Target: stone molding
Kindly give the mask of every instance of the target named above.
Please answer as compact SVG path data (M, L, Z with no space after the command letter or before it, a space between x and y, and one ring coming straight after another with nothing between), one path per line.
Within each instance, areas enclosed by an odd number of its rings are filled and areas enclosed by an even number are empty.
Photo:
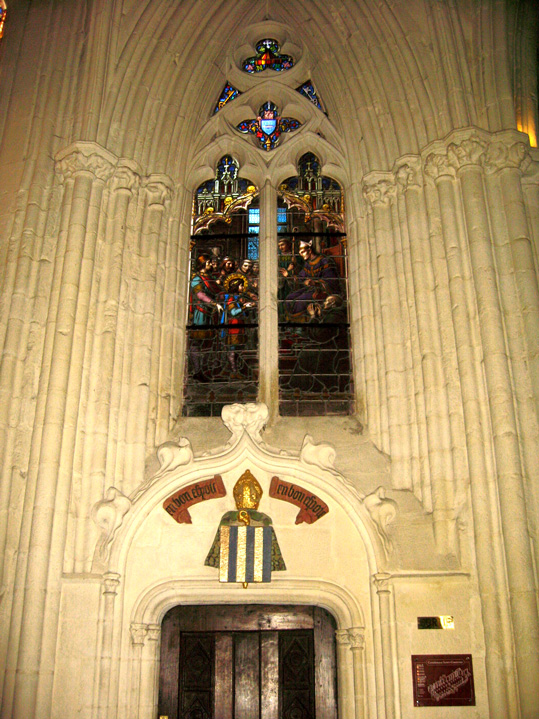
M446 175L456 178L456 173L466 167L473 166L481 168L488 174L493 174L509 168L517 169L525 173L534 162L531 155L527 136L517 131L510 130L497 133L490 133L474 128L453 132L445 139L431 144L423 153L425 175L434 180Z
M148 192L150 206L162 206L174 196L175 184L168 175L156 173L144 176L140 167L137 162L128 158L120 158L99 144L92 142L78 141L59 151L55 157L55 169L62 183L82 172L92 175L93 179L108 183L112 191L125 191L131 193L143 186Z

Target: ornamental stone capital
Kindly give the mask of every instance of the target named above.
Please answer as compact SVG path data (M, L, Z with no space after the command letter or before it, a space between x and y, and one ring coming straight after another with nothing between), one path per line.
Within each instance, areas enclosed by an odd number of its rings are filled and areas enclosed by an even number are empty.
M174 185L172 181L167 175L161 174L151 174L144 179L143 186L147 194L148 200L148 206L153 207L164 207L166 202L173 196Z
M161 624L147 624L147 635L148 641L159 641L161 634Z
M350 645L350 638L348 629L340 629L335 631L335 634L337 645L349 647Z
M115 155L96 143L90 142L76 142L58 152L55 158L55 168L63 183L70 178L82 173L90 174L96 180L105 182L112 176L117 160Z
M528 146L523 142L514 142L511 144L505 141L492 141L487 147L483 160L484 167L487 173L493 173L508 168L513 168L525 170L531 162Z
M137 163L124 159L120 159L111 178L110 184L112 191L124 191L130 194L139 188L141 181L141 174Z
M397 190L404 193L409 189L413 187L420 188L422 183L421 160L419 156L414 156L410 155L404 157L399 160L394 169L394 174L396 182Z
M113 572L107 572L103 574L103 594L116 595L120 583L120 579L121 575L117 573Z
M365 627L353 627L348 630L349 642L352 650L355 649L364 649L365 645Z
M365 177L362 189L363 195L366 200L372 207L381 206L389 206L395 197L396 189L395 177L393 173L385 172L373 172Z
M388 593L390 592L390 585L391 575L388 573L383 572L379 573L376 573L373 577L377 593L379 594Z
M130 632L132 644L137 645L143 645L145 642L146 636L148 632L148 625L141 623L132 622L130 626Z

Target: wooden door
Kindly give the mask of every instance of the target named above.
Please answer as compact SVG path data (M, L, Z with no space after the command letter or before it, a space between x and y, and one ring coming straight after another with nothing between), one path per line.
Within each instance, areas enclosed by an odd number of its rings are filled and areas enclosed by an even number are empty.
M335 623L331 615L321 608L266 605L208 605L204 606L178 606L169 611L163 621L162 632L159 700L159 716L171 719L337 719L335 645L334 639Z

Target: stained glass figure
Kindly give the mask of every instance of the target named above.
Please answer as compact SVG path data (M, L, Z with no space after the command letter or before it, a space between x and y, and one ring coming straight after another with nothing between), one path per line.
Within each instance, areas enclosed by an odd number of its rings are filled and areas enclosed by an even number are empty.
M309 100L318 108L323 111L323 108L317 93L311 81L309 80L296 89L297 91Z
M5 21L6 19L7 11L4 3L0 1L0 39L3 37Z
M201 184L194 197L193 233L191 239L191 269L189 285L189 313L187 325L187 364L185 373L183 416L219 416L224 404L256 401L258 390L258 205L258 191L253 184L239 176L239 165L231 155L225 155L218 163L214 179Z
M347 292L346 238L344 231L343 191L335 180L322 176L318 159L311 153L306 153L298 163L299 175L284 181L279 190L279 211L286 210L286 230L278 232L278 293L280 414L287 416L333 415L351 414L354 408L354 401L351 368Z
M273 103L268 101L260 107L258 117L253 120L247 120L243 121L237 125L237 129L244 134L254 134L257 138L262 148L267 151L274 149L278 144L281 133L285 132L288 133L296 130L302 125L299 121L292 118L283 118L279 116L277 106Z
M221 110L227 103L233 100L241 94L241 92L227 82L225 85L217 103L214 110L214 114Z
M256 46L257 55L249 58L243 62L242 69L250 74L261 72L268 68L278 72L289 69L294 66L294 61L292 57L288 55L279 53L280 45L275 39L263 39L258 42Z

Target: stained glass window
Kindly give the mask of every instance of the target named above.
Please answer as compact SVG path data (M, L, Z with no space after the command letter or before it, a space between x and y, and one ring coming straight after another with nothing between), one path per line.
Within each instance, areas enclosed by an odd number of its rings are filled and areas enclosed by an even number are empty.
M238 177L239 165L232 156L226 155L218 162L215 177L201 185L195 194L189 290L189 312L187 326L187 360L183 412L184 416L219 416L224 404L256 401L258 386L258 242L259 221L258 192L253 183Z
M297 88L297 91L313 103L319 109L323 110L323 108L318 95L311 81L309 80Z
M259 113L256 119L244 120L237 125L237 129L244 134L254 134L258 140L260 145L264 150L269 151L273 149L278 145L280 136L283 132L288 133L296 130L302 125L298 120L291 118L284 118L280 116L277 106L273 103L268 101L259 108Z
M233 100L241 94L240 91L227 82L224 88L214 109L214 114L221 110L227 103Z
M279 53L280 45L277 40L271 39L263 39L258 42L256 46L256 55L247 59L243 62L242 69L250 74L261 72L269 68L275 71L283 71L289 69L294 65L294 61L292 57L288 55Z
M0 39L3 37L5 21L6 20L7 10L5 4L2 0L0 0Z
M278 231L278 273L279 381L280 414L286 416L343 415L353 413L354 406L351 366L347 290L346 239L344 229L343 192L335 180L322 176L318 159L311 153L307 153L298 162L299 175L288 179L279 188L279 211L282 219L286 212L286 228ZM279 227L285 224L279 220Z

